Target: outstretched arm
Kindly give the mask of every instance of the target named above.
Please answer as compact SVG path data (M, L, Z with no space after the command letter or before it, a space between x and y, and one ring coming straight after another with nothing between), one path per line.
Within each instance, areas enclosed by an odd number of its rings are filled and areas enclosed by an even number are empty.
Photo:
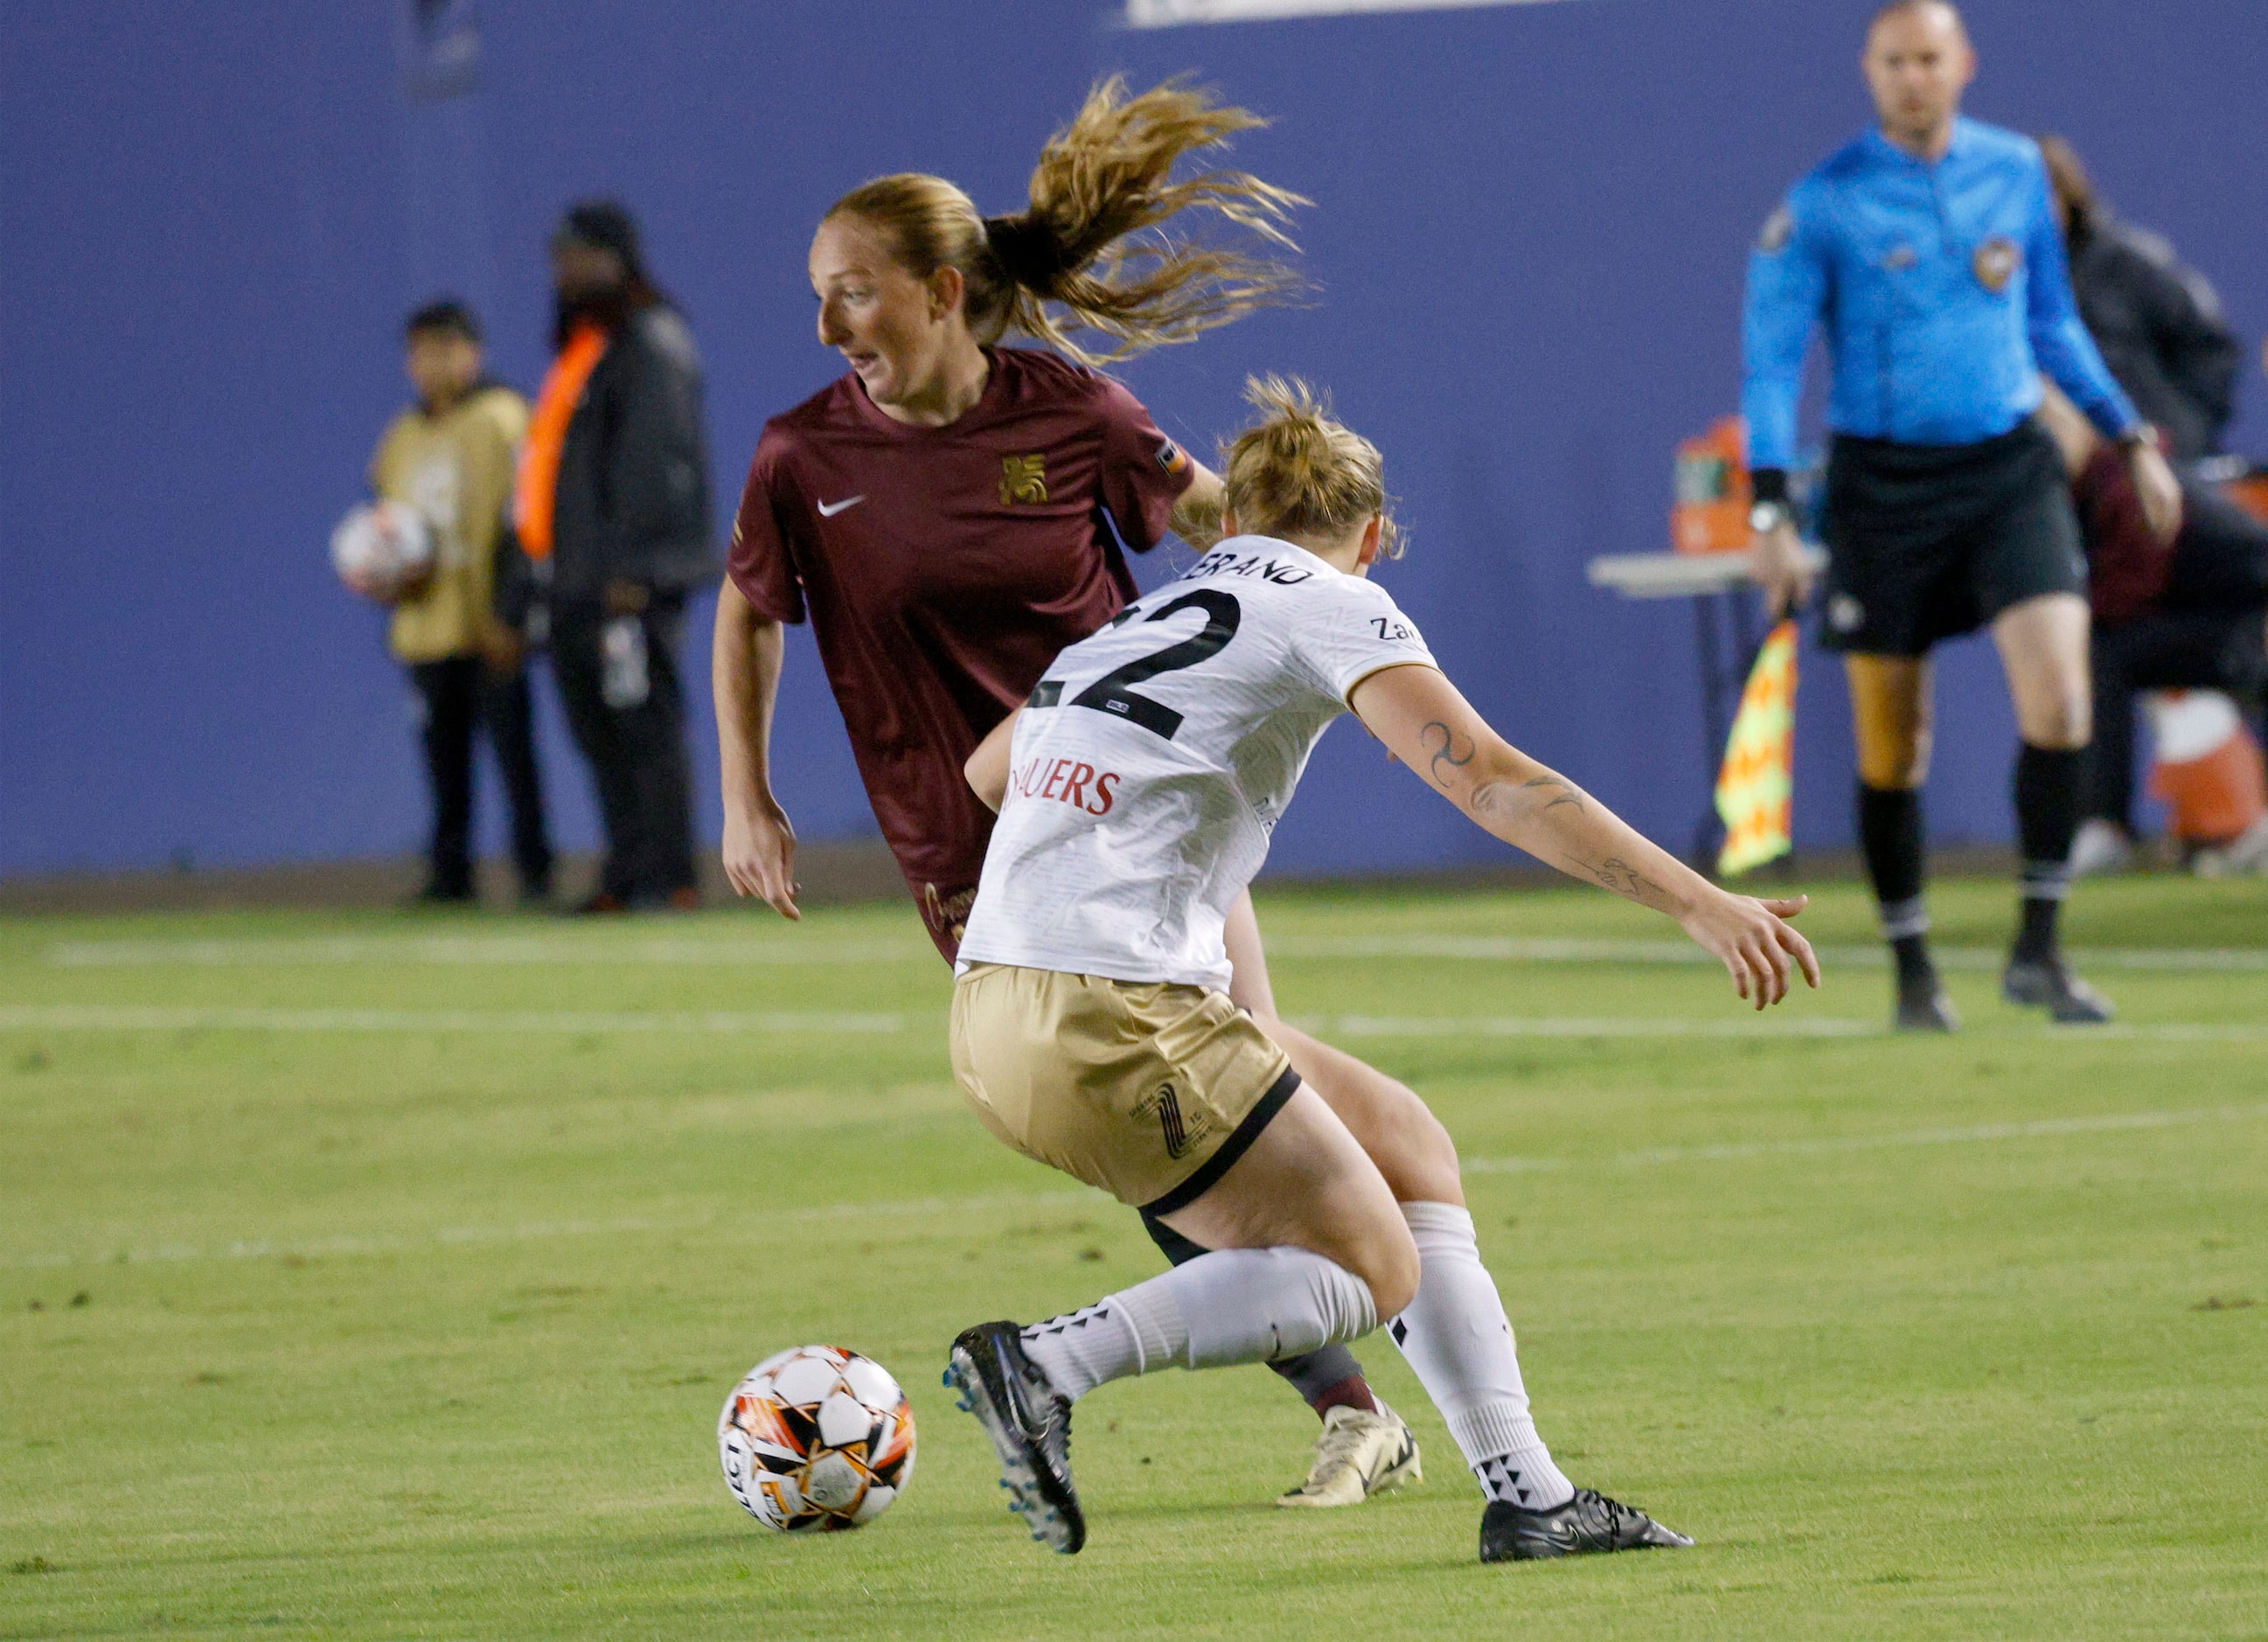
M720 590L715 622L712 657L712 689L718 729L725 823L722 856L725 873L738 895L762 899L787 918L799 920L793 873L795 836L788 818L771 792L769 747L784 654L782 625L755 610L729 577Z
M1786 996L1796 967L1815 989L1820 982L1817 961L1808 942L1783 920L1801 910L1806 898L1760 901L1724 892L1647 840L1571 782L1503 741L1438 669L1407 664L1373 674L1354 687L1350 703L1366 726L1401 760L1485 830L1560 870L1669 916L1698 944L1725 962L1740 995L1761 1009Z

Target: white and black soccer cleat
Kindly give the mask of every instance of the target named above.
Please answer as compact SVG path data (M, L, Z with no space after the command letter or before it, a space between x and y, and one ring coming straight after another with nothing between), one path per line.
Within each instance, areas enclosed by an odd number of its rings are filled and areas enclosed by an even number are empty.
M1492 1500L1485 1508L1480 1531L1479 1553L1482 1563L1546 1558L1646 1549L1691 1547L1695 1541L1667 1528L1640 1512L1587 1489L1579 1488L1569 1501L1551 1510L1528 1510L1505 1500Z
M2073 1025L2105 1023L2112 1020L2116 1011L2109 999L2073 972L2063 958L2028 959L2012 957L2003 975L2002 991L2007 1001L2022 1005L2046 1007L2056 1023Z
M1002 1320L963 1330L953 1344L943 1383L959 1393L959 1407L977 1416L997 1449L1002 1467L1001 1486L1012 1494L1011 1510L1023 1517L1033 1538L1063 1554L1075 1554L1084 1546L1085 1521L1070 1470L1068 1450L1071 1405L1024 1352L1019 1324Z

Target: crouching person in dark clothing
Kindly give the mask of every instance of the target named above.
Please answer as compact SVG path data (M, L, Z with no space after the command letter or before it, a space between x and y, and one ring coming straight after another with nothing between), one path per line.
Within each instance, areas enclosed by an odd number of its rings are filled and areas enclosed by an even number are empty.
M696 906L689 752L678 655L687 593L715 580L701 369L690 332L645 273L634 222L619 204L595 201L571 209L551 243L557 305L556 355L532 419L519 485L520 539L541 583L556 677L571 730L592 769L607 838L600 881L584 911Z
M2088 872L2118 870L2131 851L2133 824L2136 705L2139 692L2154 689L2218 689L2252 702L2268 684L2268 529L2212 484L2183 469L2184 520L2172 545L2166 545L2148 528L2124 463L2069 402L2050 389L2040 416L2064 453L2089 561L2095 726L2087 815L2074 863Z

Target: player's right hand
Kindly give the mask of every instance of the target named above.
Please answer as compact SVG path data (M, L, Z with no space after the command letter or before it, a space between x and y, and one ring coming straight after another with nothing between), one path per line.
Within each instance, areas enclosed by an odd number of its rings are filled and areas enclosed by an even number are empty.
M1816 990L1821 979L1817 959L1807 939L1785 921L1801 913L1808 896L1762 900L1717 891L1678 921L1691 939L1722 961L1734 979L1738 995L1759 1011L1783 999L1791 987L1793 970L1800 968L1809 986Z
M799 922L800 913L794 898L799 887L794 881L792 872L796 839L790 819L776 801L764 798L747 806L727 806L722 847L723 869L737 895L762 900L788 919Z
M1808 600L1816 573L1806 562L1798 532L1792 522L1784 522L1754 537L1753 576L1764 589L1771 615L1774 621Z

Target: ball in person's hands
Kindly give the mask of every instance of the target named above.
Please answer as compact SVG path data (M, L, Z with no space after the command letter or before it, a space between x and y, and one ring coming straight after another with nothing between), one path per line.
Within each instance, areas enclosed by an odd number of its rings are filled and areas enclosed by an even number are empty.
M391 499L360 504L350 511L333 533L330 547L332 563L342 581L355 593L381 602L394 602L423 581L431 573L435 557L432 534L424 519L413 508Z

